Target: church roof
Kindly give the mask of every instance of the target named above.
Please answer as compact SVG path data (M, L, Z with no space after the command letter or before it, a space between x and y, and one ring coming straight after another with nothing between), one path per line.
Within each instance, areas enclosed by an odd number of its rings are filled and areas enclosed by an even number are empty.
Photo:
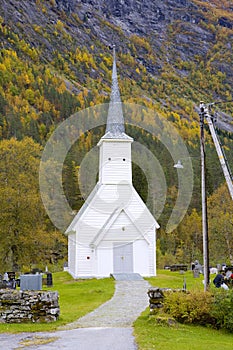
M107 221L105 223L100 229L97 233L95 237L93 239L90 244L90 246L98 246L104 238L104 237L107 233L109 229L117 218L123 212L125 213L134 226L136 231L138 232L140 238L142 239L142 238L146 240L149 245L149 241L142 231L141 233L140 227L138 227L135 225L134 224L134 219L129 211L126 208L122 209L116 208L109 217Z
M115 46L113 46L113 56L112 79L112 83L110 100L106 127L106 132L102 139L128 139L132 140L132 138L128 136L125 132L124 118L123 114L122 105L119 89L117 75L116 61Z
M67 233L73 230L74 227L78 221L82 216L88 208L93 199L96 195L100 187L99 181L95 186L82 206L71 222L67 229L65 233Z
M72 231L76 231L77 227L81 225L85 238L81 239L85 241L91 243L96 236L97 232L102 232L104 232L106 227L111 224L115 217L123 210L138 229L141 235L145 235L152 227L159 228L158 224L132 185L128 184L108 185L100 185L98 183L89 196L81 210L78 212L65 233L69 235ZM99 224L99 228L98 231L95 230ZM81 233L79 228L79 230L79 236Z

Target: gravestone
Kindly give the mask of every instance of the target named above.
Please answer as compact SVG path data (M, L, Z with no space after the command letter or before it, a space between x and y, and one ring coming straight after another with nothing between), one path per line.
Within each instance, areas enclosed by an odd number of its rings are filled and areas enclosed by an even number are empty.
M28 290L42 290L42 275L40 274L26 274L20 276L20 289L21 291Z

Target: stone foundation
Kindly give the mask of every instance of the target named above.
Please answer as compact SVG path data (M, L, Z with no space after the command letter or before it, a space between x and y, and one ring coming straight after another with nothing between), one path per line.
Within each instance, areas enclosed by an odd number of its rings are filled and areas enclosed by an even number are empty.
M49 291L23 291L7 289L0 289L0 323L14 323L45 322L52 322L57 320L60 314L60 310L58 300L58 293Z

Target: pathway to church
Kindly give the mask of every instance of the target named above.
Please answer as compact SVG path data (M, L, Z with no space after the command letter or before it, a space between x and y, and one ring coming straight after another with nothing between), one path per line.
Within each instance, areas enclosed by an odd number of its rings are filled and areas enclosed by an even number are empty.
M145 308L149 305L147 291L150 286L148 282L144 280L132 281L116 281L116 286L115 293L112 299L108 301L92 312L84 316L73 323L60 327L58 331L50 333L24 333L12 335L0 334L0 339L1 349L8 350L17 349L38 350L66 349L73 350L133 350L137 349L134 339L132 324ZM45 344L38 345L40 342Z

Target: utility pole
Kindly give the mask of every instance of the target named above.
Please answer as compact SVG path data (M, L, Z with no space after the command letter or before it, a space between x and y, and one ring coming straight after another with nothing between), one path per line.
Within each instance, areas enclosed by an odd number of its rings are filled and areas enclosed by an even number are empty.
M233 100L229 101L225 101L213 102L206 105L202 102L200 102L200 138L201 160L201 184L202 206L202 221L203 243L203 249L204 271L204 290L206 291L209 286L209 253L208 230L207 208L206 193L206 183L205 160L204 125L206 119L213 141L216 149L223 172L228 188L231 197L233 200L233 177L225 154L222 148L221 149L221 144L217 136L210 111L210 107L217 104L221 104L226 103L233 102Z
M206 189L206 181L205 156L206 158L205 151L204 126L204 124L205 112L204 105L201 101L200 106L200 141L201 163L201 187L202 209L202 222L203 244L203 252L204 274L204 291L207 291L209 287L209 251L208 228L207 208Z

